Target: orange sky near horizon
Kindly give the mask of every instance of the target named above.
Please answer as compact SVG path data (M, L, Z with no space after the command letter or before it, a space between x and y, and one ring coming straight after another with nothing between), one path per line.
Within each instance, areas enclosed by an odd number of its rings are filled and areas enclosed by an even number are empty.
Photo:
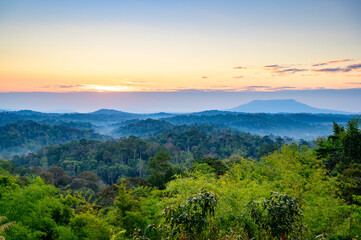
M296 64L252 66L242 66L234 65L224 69L192 70L184 71L170 70L157 73L156 69L141 72L121 71L117 74L116 68L112 69L108 66L104 68L90 68L92 72L70 71L59 69L51 64L40 65L34 64L11 66L8 61L6 70L0 69L0 92L77 92L81 91L98 92L147 91L180 91L190 89L209 91L215 90L234 91L266 91L289 90L304 90L325 88L330 89L338 89L357 88L361 87L361 60L351 60L350 61L329 63L319 66L315 66L304 64ZM3 61L0 56L0 64L5 65Z

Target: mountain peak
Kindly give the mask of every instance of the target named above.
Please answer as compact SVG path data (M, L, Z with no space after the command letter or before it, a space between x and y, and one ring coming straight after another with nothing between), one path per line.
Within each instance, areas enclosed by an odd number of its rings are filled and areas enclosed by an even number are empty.
M254 100L246 104L240 105L236 107L228 110L238 112L261 113L325 113L342 114L346 114L346 112L339 111L335 110L323 109L316 108L297 101L293 99L276 99L274 100Z

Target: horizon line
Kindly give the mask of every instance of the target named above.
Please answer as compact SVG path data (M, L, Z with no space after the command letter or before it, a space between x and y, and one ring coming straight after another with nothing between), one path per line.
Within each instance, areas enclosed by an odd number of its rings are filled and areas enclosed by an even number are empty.
M246 92L244 93L251 92L263 93L276 92L280 92L289 91L287 92L296 91L306 91L339 90L361 90L361 87L347 88L323 88L319 87L321 88L315 88L293 89L282 89L263 91L265 90L233 90L211 89L183 89L179 90L161 91L67 91L63 92L45 91L0 91L0 95L2 93L52 93L56 94L61 93L59 94L70 93L171 93L194 92L205 92L203 93L212 92L222 92L239 93Z

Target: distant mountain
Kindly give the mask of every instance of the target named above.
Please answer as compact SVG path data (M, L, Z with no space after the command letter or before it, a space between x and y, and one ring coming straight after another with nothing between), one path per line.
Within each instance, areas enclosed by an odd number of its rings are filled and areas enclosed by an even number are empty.
M231 111L238 112L257 113L320 113L343 114L349 114L349 113L341 111L315 108L311 106L298 102L292 99L283 99L279 100L255 100L243 105L240 105L227 111Z
M94 112L88 113L89 114L106 115L136 115L134 114L125 112L112 109L102 109L98 110Z

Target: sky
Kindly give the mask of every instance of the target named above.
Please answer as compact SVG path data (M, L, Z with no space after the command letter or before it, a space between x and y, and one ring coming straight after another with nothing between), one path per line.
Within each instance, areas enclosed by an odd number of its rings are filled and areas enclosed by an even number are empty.
M282 97L282 92L304 91L317 93L323 89L343 90L344 89L361 89L361 1L355 0L276 0L272 1L264 0L245 1L239 0L208 1L196 0L142 0L117 1L69 0L20 0L14 1L0 0L0 93L30 93L34 92L67 93L97 92L102 93L124 93L149 92L216 92L233 92L249 95L254 92L265 93L258 98L264 98L270 91L274 97ZM356 105L341 98L343 105L355 106L355 111L361 111ZM15 106L9 99L7 103L0 103L0 107ZM26 107L25 102L18 102L17 108ZM320 104L321 99L314 103Z

